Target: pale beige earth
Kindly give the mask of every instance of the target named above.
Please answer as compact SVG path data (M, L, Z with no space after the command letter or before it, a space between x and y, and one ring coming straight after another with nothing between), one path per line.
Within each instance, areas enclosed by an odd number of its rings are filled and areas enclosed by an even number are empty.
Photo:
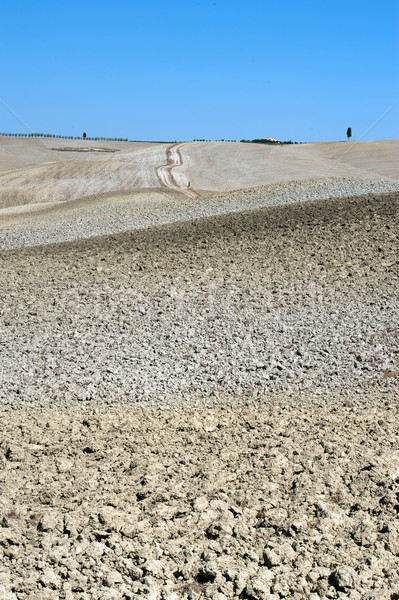
M139 142L110 142L32 138L16 138L0 137L0 209L27 204L36 209L41 203L56 203L113 192L166 186L156 169L167 164L167 152L176 145ZM294 180L302 180L327 177L368 177L399 179L399 140L384 140L372 142L336 142L275 146L226 142L185 143L178 146L183 163L171 169L176 187L185 188L189 185L195 190L219 191L232 190ZM81 151L59 151L66 148L74 148ZM101 152L97 150L112 150L112 152Z
M0 600L205 600L327 600L399 600L399 554L398 281L398 192L368 192L364 196L306 201L308 194L332 189L357 190L357 179L323 179L332 175L397 179L398 141L311 144L279 148L227 143L184 144L168 154L176 166L166 161L169 145L91 142L93 148L120 149L116 152L79 152L50 150L73 145L72 140L2 140L0 156L0 233L14 235L12 248L0 251ZM141 230L116 233L115 210L121 225L136 209L143 219ZM180 211L180 221L151 228L159 212ZM284 206L255 206L266 193L287 198ZM187 221L194 206L217 206L213 215ZM52 244L48 233L67 228L72 241ZM21 248L33 229L40 230L41 245ZM107 235L90 237L101 218L108 224ZM199 197L186 196L187 177ZM291 180L311 178L321 183L295 184ZM158 167L169 166L162 187ZM203 190L234 190L216 196ZM265 184L254 190L235 189Z
M101 142L70 140L0 138L0 208L41 203L58 203L104 193L142 188L161 187L156 168L164 163L167 144ZM93 148L92 152L60 151L60 149L74 147L78 150ZM95 150L104 148L118 151L114 152L99 152Z
M83 150L103 148L114 151L129 152L147 148L154 144L147 142L128 142L81 140L68 140L56 138L52 139L48 138L24 138L0 136L0 172L21 168L31 165L52 162L59 160L77 159L75 151L63 152L64 148L72 148L75 150ZM61 149L62 155L57 157L57 154ZM54 148L57 151L55 155Z
M395 600L399 593L399 538L397 496L399 472L398 406L388 397L371 395L345 400L331 395L323 399L264 398L260 401L207 407L185 404L176 408L143 406L101 408L90 405L40 411L27 407L2 414L0 456L2 493L0 501L0 596L6 600L24 599L113 600L144 598L170 600L225 600L239 598L249 600L309 599Z
M338 176L351 177L383 177L399 179L399 139L364 142L327 142L287 145L269 145L221 142L199 142L187 144L182 148L183 166L176 168L174 172L176 181L183 185L190 181L192 188L223 191L286 181Z

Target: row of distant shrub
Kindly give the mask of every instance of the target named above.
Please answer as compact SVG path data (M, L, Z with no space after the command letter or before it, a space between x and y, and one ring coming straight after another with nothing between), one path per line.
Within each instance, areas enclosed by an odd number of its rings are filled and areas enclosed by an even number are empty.
M193 139L194 142L208 142L212 141L231 142L236 142L236 140L228 140L222 139L216 140L198 139Z
M32 137L51 138L55 139L78 140L82 140L82 139L98 141L122 141L126 142L129 141L128 138L118 138L96 137L91 137L83 136L85 137L59 135L44 133L0 133L0 136L17 137Z
M104 141L113 141L122 142L135 141L127 138L89 137L84 133L83 136L73 136L57 135L45 133L0 133L0 136L15 137L35 137L59 139L72 140L81 140ZM292 142L291 140L285 141L262 139L252 139L254 140L241 139L240 142L245 143L254 143L272 145L293 144L293 143L297 144L299 142ZM236 140L229 140L221 139L217 140L197 139L193 139L194 142L207 142L211 141L232 142L236 142ZM152 142L155 143L164 143L162 142Z
M297 144L299 142L292 142L291 140L285 141L274 140L262 139L257 139L249 140L243 139L239 142L246 143L254 143L272 145L293 144L293 143Z
M274 140L264 139L255 139L251 140L247 139L241 139L240 142L243 143L253 143L273 145L289 144L293 144L293 143L297 144L299 142L292 142L291 140L285 141ZM221 139L217 140L201 139L193 139L194 142L207 142L212 141L231 142L235 142L238 140L229 140Z

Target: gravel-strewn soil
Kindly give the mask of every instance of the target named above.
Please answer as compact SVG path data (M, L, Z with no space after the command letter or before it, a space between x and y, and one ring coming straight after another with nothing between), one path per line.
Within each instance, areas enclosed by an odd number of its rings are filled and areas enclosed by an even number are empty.
M189 198L176 190L166 189L129 190L125 192L106 193L57 204L43 210L43 204L36 205L37 212L11 213L12 209L3 209L0 225L0 249L5 249L67 241L135 229L147 228L153 225L164 225L174 222L229 213L312 200L393 192L399 192L399 181L383 179L373 179L333 177L294 181L220 193L209 193L197 198Z
M359 600L397 599L399 559L398 496L399 467L398 440L398 404L382 393L345 402L328 394L320 400L296 402L265 397L258 403L170 408L78 408L40 411L23 409L3 413L0 458L2 484L0 542L0 591L5 599L128 599L142 598L173 600L208 598L218 600L237 598L255 600L347 598Z
M385 385L397 376L397 281L398 269L397 208L398 194L300 203L172 224L167 226L71 243L0 252L2 285L0 293L2 364L2 398L4 402L78 399L145 400L244 394L253 396L266 391L294 393L306 390L314 392L341 388Z
M398 512L399 508L397 292L398 274L398 192L302 202L216 216L114 235L0 252L0 387L1 401L0 592L6 600L63 599L102 600L145 597L154 600L234 599L260 600L337 598L396 600L399 596Z

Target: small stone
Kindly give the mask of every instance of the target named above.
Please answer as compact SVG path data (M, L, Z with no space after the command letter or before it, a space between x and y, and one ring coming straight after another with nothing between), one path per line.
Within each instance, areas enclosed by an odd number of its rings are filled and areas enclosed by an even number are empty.
M197 578L200 583L209 583L214 581L218 573L218 566L216 562L208 562L207 564L202 566L199 571Z
M281 564L282 560L281 556L271 549L266 549L268 550L265 550L263 555L264 561L266 566L270 568L277 566Z
M193 507L195 511L197 511L202 512L208 507L209 503L208 499L204 496L201 496L196 498L193 504Z
M374 544L375 540L376 542L377 535L369 523L361 523L354 532L353 537L354 541L360 546L368 547Z
M120 591L118 590L112 589L108 589L110 590L101 591L100 595L96 597L99 599L97 600L120 600L124 597ZM82 596L81 595L82 600L86 600L86 598ZM89 596L87 596L87 600L89 599Z
M69 582L71 586L72 591L84 592L87 586L87 577L81 573L78 569L72 569L69 573Z
M123 578L120 572L115 570L113 570L106 574L104 581L105 585L106 585L111 588L115 585L119 585L119 584L123 583Z
M52 569L48 568L46 569L45 569L41 576L39 580L42 585L47 588L54 589L59 589L61 586L61 579Z
M3 550L4 556L6 556L11 559L17 559L20 552L20 547L16 545L11 545L9 546Z
M231 535L233 531L232 525L224 520L220 520L219 522L213 523L207 528L206 533L208 538L212 539L216 539L223 535Z
M58 520L56 515L51 513L52 512L48 512L43 515L38 524L38 530L43 532L52 531L57 528L57 526Z
M7 591L5 587L0 584L0 596L1 600L18 600L16 595L13 593L9 591Z
M147 560L142 566L142 568L145 574L148 575L152 576L156 578L162 578L164 574L165 569L164 565L162 561L156 560Z
M120 567L124 574L128 576L132 581L136 581L141 579L144 575L143 570L134 564L133 560L129 558L123 558L120 564Z
M346 565L343 565L339 567L331 574L330 579L331 584L338 590L347 590L355 587L355 583L357 578L357 574L353 568Z
M270 588L274 578L274 574L267 569L261 568L256 576L251 578L247 585L245 589L247 594L252 597L256 600L269 600L270 596Z
M85 549L85 554L90 557L97 561L99 561L102 556L109 549L103 543L99 542L93 542ZM80 552L82 551L82 547L78 544L76 547L76 553Z
M16 445L11 445L6 449L5 454L6 461L7 460L13 462L19 462L24 461L25 457L25 452L23 448L23 447Z

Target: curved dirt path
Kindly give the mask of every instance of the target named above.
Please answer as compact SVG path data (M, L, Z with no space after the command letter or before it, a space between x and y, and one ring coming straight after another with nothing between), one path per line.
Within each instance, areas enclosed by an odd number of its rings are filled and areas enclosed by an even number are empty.
M156 168L156 172L162 186L170 188L181 192L190 197L194 198L198 196L197 192L190 188L184 188L179 186L174 179L172 171L177 166L181 166L183 162L180 149L184 144L174 144L168 147L166 151L166 164Z

